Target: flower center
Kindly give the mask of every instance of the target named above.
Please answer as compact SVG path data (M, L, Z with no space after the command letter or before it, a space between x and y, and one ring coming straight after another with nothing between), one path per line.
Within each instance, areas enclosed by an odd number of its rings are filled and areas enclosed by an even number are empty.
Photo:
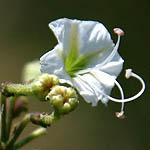
M86 69L86 68L91 61L94 60L95 57L101 52L103 52L102 48L100 51L92 52L85 54L81 56L77 56L79 57L72 59L69 63L68 60L67 62L68 58L66 59L65 64L65 68L67 73L72 77L74 77L76 72L78 72L82 70Z

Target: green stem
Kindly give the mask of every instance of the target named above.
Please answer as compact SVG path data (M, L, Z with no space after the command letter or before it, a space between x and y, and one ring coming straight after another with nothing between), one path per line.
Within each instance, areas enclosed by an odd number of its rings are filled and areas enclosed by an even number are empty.
M45 134L47 130L44 128L40 128L42 127L39 128L34 131L28 136L23 139L14 145L14 149L17 149L22 147L26 144L33 140L34 139Z
M38 81L27 84L7 84L4 88L3 93L8 97L17 95L18 96L34 96L38 98L39 100L44 101L45 101L45 98L48 93L50 89L50 88L46 86L48 85L45 85L44 81L42 82L41 80L41 82L37 80Z
M22 132L23 130L27 125L30 121L31 115L29 114L27 114L21 122L15 132L12 138L11 138L6 146L6 150L10 150L18 138Z
M6 138L7 140L6 135L6 98L2 93L1 98L1 110L2 108L1 117L1 140L2 142L6 142Z
M21 95L24 96L32 96L33 95L32 84L8 84L7 86L6 84L4 91L5 95L12 96L16 95L21 96Z
M8 121L7 126L7 141L9 138L11 129L12 123L14 116L13 117L14 112L13 114L14 110L14 107L15 101L17 97L18 96L13 96L15 97L10 97L12 98L8 101L10 102L9 109Z

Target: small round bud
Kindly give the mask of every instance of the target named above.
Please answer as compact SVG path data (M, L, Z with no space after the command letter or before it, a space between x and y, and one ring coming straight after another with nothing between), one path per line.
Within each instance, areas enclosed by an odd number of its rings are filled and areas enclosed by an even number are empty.
M57 95L53 96L53 98L51 99L51 103L55 106L59 107L59 106L63 105L64 101L64 97L61 95Z
M118 28L114 28L113 30L115 34L116 34L120 36L124 36L124 31L122 29Z
M69 98L68 102L72 107L72 109L75 109L78 105L79 103L80 102L75 99L77 98Z
M62 112L69 113L71 110L72 109L70 104L66 102L66 104L65 102L62 109L64 111Z

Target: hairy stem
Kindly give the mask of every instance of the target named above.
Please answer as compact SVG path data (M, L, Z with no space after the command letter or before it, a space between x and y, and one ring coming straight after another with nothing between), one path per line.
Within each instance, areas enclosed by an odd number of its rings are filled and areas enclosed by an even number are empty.
M32 96L33 94L33 92L31 84L7 84L4 89L4 91L5 95L10 96L18 95L19 96L23 95L24 97L24 95L27 96Z

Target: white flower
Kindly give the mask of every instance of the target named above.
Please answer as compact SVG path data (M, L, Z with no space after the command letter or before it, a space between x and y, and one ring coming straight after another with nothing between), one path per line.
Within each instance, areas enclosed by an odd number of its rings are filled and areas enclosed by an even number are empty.
M107 102L108 98L103 95L102 92L109 95L113 86L114 86L114 81L120 72L122 68L123 63L123 59L119 55L117 51L119 43L119 39L115 47L109 33L105 27L101 23L93 21L84 21L74 20L63 18L65 19L60 19L50 23L49 26L54 33L58 41L58 45L51 51L50 51L40 58L41 67L41 71L44 73L56 74L59 78L63 79L62 82L66 82L72 84L78 91L83 97L86 101L92 103L93 106L97 105L97 102L100 100L105 103Z
M109 96L115 83L118 86L122 94L122 100L124 97L122 90L118 82L115 80L121 71L123 66L123 60L120 56L117 51L120 41L120 37L123 33L123 31L119 29L114 30L117 35L118 33L118 40L115 46L112 40L109 33L102 23L94 21L86 21L74 20L63 18L64 19L59 19L50 23L49 26L54 33L58 41L58 43L55 48L47 53L41 57L40 61L41 67L41 72L45 73L54 74L58 76L61 80L60 81L64 83L68 83L75 87L83 98L89 103L93 103L91 104L95 107L100 99L105 104L111 97Z

